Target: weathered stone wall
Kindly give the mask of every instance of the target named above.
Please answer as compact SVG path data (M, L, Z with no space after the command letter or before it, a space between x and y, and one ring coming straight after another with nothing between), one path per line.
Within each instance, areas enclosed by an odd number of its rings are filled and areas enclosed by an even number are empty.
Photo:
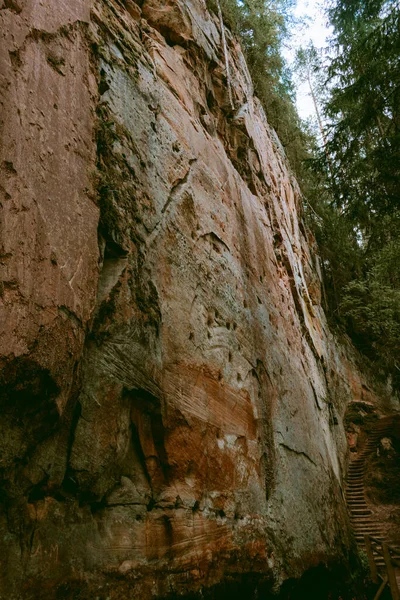
M338 347L329 331L321 307L321 289L314 243L301 221L300 193L281 148L256 97L239 45L227 33L234 109L230 107L218 19L207 11L204 0L146 0L139 5L130 0L52 0L0 0L1 207L1 428L0 598L72 598L150 598L181 594L248 573L271 588L319 563L343 560L350 543L341 483L347 445L341 419L350 398L374 399L374 391L356 368L350 347Z

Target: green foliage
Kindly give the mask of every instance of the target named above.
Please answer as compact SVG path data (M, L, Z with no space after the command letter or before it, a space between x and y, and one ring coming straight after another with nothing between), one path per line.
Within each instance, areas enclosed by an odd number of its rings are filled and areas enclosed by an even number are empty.
M307 200L314 210L305 211L317 237L323 261L329 313L340 324L345 327L358 347L386 374L391 373L396 386L400 387L400 74L400 19L399 2L384 0L332 0L329 14L334 30L333 57L326 75L330 96L325 104L326 146L314 152L315 159L310 165L309 179L314 185L307 188Z
M390 272L387 272L383 262L378 260L375 266L366 274L365 278L350 282L345 289L345 293L342 300L342 309L348 320L352 335L361 350L373 360L383 363L392 370L397 370L400 353L400 287L392 287L389 283ZM389 250L386 246L382 251L388 259ZM394 256L389 256L390 263Z
M334 50L335 54L329 69L329 75L332 85L331 97L326 107L326 113L332 124L329 145L329 151L334 169L333 176L339 191L336 195L336 203L353 218L357 219L367 236L375 229L377 221L384 215L390 213L400 194L400 16L399 3L386 0L375 0L368 2L353 0L349 2L340 0L330 9L330 16L336 35Z
M368 457L368 463L366 471L365 482L368 496L373 503L378 504L400 505L400 419L398 418L394 421L392 430L386 437L390 438L391 446L388 448L379 443L379 451L372 454ZM400 514L400 510L396 517L394 513L389 517L393 532L400 524L399 520Z
M368 557L365 551L361 550L359 550L360 571L358 575L358 578L362 578L364 579L368 577L370 572L369 568L369 564Z
M314 176L312 180L314 184L314 188L306 190L306 208L305 212L307 221L313 230L317 241L322 261L322 268L326 290L326 308L330 316L340 321L342 311L341 300L348 283L356 277L360 271L362 258L360 249L357 243L353 224L342 217L330 202L329 191L321 186L321 182ZM309 210L312 205L313 211Z

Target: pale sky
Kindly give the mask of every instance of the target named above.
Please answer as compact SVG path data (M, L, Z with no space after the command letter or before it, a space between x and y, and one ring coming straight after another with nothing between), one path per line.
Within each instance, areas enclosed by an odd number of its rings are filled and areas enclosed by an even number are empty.
M323 9L326 4L323 0L298 0L296 8L294 12L295 16L308 21L305 25L298 27L289 40L283 53L289 64L293 61L297 47L306 46L311 39L317 48L325 47L331 32L327 27L326 23L327 19L323 14ZM309 94L307 84L299 84L294 75L294 83L296 84L297 100L297 106L300 116L304 119L315 116L314 110L311 98Z

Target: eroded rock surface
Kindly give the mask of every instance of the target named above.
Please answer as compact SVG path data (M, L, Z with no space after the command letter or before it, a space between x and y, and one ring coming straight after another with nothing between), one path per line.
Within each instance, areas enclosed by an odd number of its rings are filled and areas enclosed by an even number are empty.
M369 401L376 392L356 369L350 348L339 348L328 330L321 306L319 267L312 238L301 222L300 191L286 163L284 153L252 89L251 81L240 47L227 31L234 111L230 106L218 19L207 10L204 0L158 0L41 1L0 0L2 141L0 151L2 220L1 241L1 481L1 598L67 598L151 598L196 592L242 573L270 590L321 562L342 561L350 545L341 481L347 446L341 419L349 398Z

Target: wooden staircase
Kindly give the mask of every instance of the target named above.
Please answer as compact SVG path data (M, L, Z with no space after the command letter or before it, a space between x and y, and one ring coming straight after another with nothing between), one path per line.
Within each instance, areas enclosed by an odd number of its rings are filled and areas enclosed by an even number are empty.
M399 600L398 584L400 583L400 549L388 547L380 529L380 525L373 519L372 514L366 503L364 491L364 477L366 465L366 460L370 454L374 452L380 439L391 432L393 425L392 417L379 419L372 429L361 451L350 462L348 470L346 494L346 500L352 526L357 543L368 555L372 578L376 584L378 576L383 581L374 599L378 600L385 586L389 582L391 589L393 600ZM393 571L390 576L389 570Z

